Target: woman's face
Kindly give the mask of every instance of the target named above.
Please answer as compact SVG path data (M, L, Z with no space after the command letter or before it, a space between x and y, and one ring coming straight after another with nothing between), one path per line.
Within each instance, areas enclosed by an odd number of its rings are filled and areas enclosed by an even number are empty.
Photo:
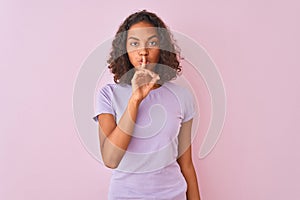
M153 25L146 22L138 22L130 27L127 34L126 48L129 59L132 65L136 68L140 67L142 64L142 58L145 57L146 63L146 68L150 70L153 70L159 60L160 51L159 46L159 40L157 32L155 28Z

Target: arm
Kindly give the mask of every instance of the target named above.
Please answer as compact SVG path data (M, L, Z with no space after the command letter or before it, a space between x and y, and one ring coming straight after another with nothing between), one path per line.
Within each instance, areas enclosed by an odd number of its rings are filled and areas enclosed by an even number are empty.
M186 180L187 184L187 200L200 200L200 194L199 192L197 178L192 159L191 152L191 134L192 120L189 120L189 121L182 123L178 138L179 140L179 157L177 160L180 166L182 173Z
M110 168L116 168L121 160L130 142L132 133L134 128L134 124L136 120L139 105L141 101L136 99L135 100L133 96L129 101L126 109L123 115L120 120L118 126L116 123L113 115L109 114L101 114L98 116L99 128L99 132L100 148L103 161L106 166Z
M139 106L142 100L147 96L154 85L159 78L159 76L153 72L143 68L136 70L131 82L132 84L132 94L129 100L126 108L118 124L116 124L114 117L110 114L100 114L98 117L99 127L99 131L100 149L103 161L106 166L110 168L116 168L119 164L125 153L131 140L131 136L135 125ZM151 76L150 82L145 82L145 76ZM145 65L145 59L142 64Z

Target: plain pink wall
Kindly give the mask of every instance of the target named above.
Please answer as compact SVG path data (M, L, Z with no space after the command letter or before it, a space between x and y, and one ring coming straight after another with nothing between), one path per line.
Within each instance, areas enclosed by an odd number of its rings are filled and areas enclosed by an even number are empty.
M82 62L95 47L112 36L123 19L134 11L145 8L158 14L168 24L170 28L188 35L204 46L218 67L225 85L227 97L227 115L222 135L212 152L205 158L200 160L194 155L202 198L204 200L249 200L300 199L300 152L300 131L299 54L300 39L299 14L300 4L296 1L257 0L205 1L188 0L182 1L160 0L101 1L15 1L0 1L1 42L0 79L1 100L0 153L0 200L53 200L105 199L107 192L110 172L89 155L79 139L73 118L72 101L73 86ZM193 153L198 154L199 147L195 147ZM201 138L197 138L196 146L201 143Z

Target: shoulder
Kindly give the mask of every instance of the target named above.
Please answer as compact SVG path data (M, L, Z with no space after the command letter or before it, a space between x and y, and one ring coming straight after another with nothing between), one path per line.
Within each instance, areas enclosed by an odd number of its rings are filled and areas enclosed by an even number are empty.
M165 83L164 84L166 88L167 88L177 96L181 99L183 98L183 99L187 97L193 96L192 93L189 88L183 86L175 83L173 82L167 82Z
M120 90L125 90L132 87L129 86L131 85L125 84L120 84L110 83L112 84L107 84L101 87L100 88L98 91L98 92L103 93L112 93L116 92Z
M100 86L100 91L114 90L114 89L118 87L118 84L112 83L108 84L107 84L101 87Z
M174 93L179 103L181 109L182 115L182 122L185 122L193 118L195 113L195 99L193 94L191 90L187 87L170 82L168 82L165 86Z
M107 84L99 88L95 93L97 99L100 99L110 101L110 102L115 100L118 99L120 100L121 99L129 95L131 91L131 86L127 84Z

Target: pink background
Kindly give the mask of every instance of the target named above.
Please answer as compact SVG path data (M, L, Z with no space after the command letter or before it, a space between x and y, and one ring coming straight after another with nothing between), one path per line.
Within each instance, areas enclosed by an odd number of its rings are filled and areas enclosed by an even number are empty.
M300 199L300 193L300 135L300 130L299 53L300 39L299 14L300 4L295 1L260 0L202 1L181 1L161 0L99 1L22 1L13 0L0 3L1 40L0 79L1 100L0 153L0 200L53 200L106 199L110 170L106 169L90 155L82 145L75 127L72 108L72 96L74 83L81 64L95 47L112 36L124 18L135 11L145 8L158 14L170 28L188 35L204 46L218 67L225 85L227 97L227 117L222 134L216 146L208 156L200 160L194 155L202 200L249 200ZM194 152L197 156L201 141L196 140Z

